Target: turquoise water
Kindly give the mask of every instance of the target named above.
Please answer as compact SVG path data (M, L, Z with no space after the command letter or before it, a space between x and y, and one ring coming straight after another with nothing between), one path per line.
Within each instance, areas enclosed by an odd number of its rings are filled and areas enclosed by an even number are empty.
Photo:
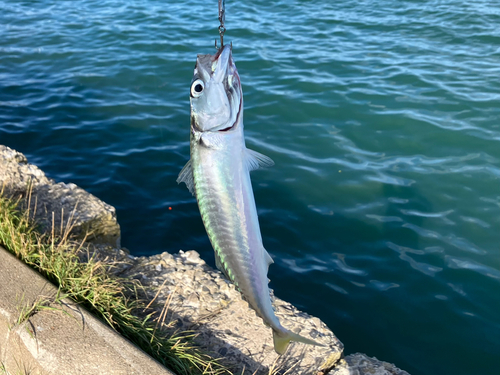
M265 246L276 261L270 269L271 286L277 295L325 321L344 343L347 353L360 351L393 363L415 375L443 374L464 375L500 374L500 4L493 1L331 1L227 1L226 39L233 42L233 51L244 89L247 145L275 159L275 168L253 172L253 183ZM0 143L19 150L57 181L74 182L116 207L123 232L122 244L137 255L195 249L213 266L213 255L195 201L184 186L176 185L176 176L189 157L189 86L197 53L212 53L217 31L217 1L162 2L153 0L0 1Z

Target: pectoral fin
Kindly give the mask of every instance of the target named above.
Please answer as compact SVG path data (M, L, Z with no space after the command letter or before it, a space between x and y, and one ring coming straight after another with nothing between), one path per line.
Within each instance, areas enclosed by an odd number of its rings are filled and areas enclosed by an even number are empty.
M262 154L255 151L249 149L245 149L245 159L247 167L249 171L255 170L261 167L270 167L274 165L274 163L272 159Z
M189 160L183 168L179 174L179 175L176 181L179 185L183 181L192 195L195 196L194 181L192 166L191 160Z

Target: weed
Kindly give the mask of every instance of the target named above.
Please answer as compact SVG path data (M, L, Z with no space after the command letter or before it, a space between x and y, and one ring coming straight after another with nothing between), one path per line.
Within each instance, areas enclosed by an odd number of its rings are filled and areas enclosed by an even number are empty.
M177 373L186 375L197 374L232 374L215 360L203 353L192 344L193 333L188 332L176 333L170 336L158 333L158 326L164 326L165 310L156 320L151 312L145 316L140 311L150 311L148 306L142 300L132 297L137 296L137 285L110 275L104 265L92 256L86 262L82 262L79 256L84 250L84 241L77 243L72 240L70 234L72 227L71 221L55 233L54 228L51 234L41 234L31 219L29 210L20 209L20 202L4 197L0 195L0 244L26 263L37 270L55 284L67 297L84 306L118 332L127 338L153 357ZM41 309L52 308L45 300L41 299L30 305L25 305L20 309L18 323L20 324Z
M0 375L28 375L32 374L32 371L25 367L22 370L20 364L16 361L15 361L18 368L18 370L14 373L8 370L3 362L0 362Z

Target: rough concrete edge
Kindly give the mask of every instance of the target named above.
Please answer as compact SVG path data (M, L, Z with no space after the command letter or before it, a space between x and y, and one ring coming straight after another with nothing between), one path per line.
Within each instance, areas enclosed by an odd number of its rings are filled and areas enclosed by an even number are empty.
M136 346L131 342L99 320L92 314L69 298L62 298L61 302L69 308L64 310L74 317L81 320L110 346L121 352L128 356L115 357L117 362L128 362L132 368L136 366L134 362L139 362L143 367L140 369L146 373L157 374L160 369L164 375L176 375L172 371L167 368ZM30 267L21 260L14 256L11 252L0 246L0 252L4 252L12 258L13 262L18 262L23 273L27 273L31 278L36 279L46 283L47 291L53 292L54 295L57 294L58 289L35 270ZM74 337L73 348L78 348L79 337ZM7 319L6 315L0 313L0 319L5 321ZM8 301L14 306L20 301ZM40 365L42 372L52 373L45 369ZM27 288L33 288L34 283L23 287ZM2 282L0 279L0 287L2 287ZM39 290L34 291L38 294Z
M369 375L410 375L409 373L396 367L394 364L379 360L375 357L370 357L363 353L353 353L345 357L345 361L353 375Z
M23 154L6 146L0 144L0 191L3 195L20 201L21 207L29 210L30 216L37 224L41 232L53 232L58 235L63 235L68 229L74 237L91 243L108 245L120 249L121 233L120 227L116 219L116 209L80 187L72 183L57 182L46 176L44 172L34 164L30 164Z

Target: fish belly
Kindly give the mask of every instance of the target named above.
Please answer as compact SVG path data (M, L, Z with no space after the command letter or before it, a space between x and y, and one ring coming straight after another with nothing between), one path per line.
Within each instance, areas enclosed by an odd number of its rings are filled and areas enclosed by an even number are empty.
M269 294L267 274L267 264L264 257L264 253L255 204L249 173L243 162L243 157L236 152L205 149L201 148L192 153L194 182L197 200L203 222L210 240L223 271L237 287L251 306L266 323L272 326L280 324L273 312Z

